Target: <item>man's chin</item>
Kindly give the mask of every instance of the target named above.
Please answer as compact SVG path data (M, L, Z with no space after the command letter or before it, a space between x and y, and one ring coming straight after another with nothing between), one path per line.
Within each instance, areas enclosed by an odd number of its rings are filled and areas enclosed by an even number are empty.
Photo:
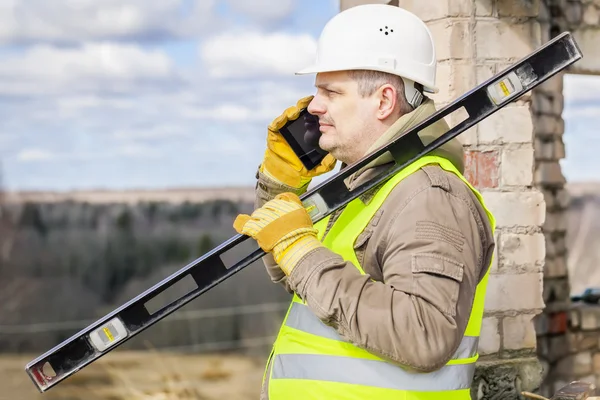
M335 149L335 146L332 146L332 142L331 144L327 139L322 136L321 137L319 140L319 147L323 150L327 152L330 152Z

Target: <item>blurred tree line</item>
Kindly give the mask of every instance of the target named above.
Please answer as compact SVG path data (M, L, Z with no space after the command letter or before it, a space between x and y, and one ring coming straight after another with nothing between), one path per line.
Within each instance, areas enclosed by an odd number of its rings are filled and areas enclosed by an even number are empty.
M7 204L2 207L4 223L0 223L1 245L10 239L10 251L0 258L0 351L35 352L47 350L86 326L61 328L56 325L66 321L94 320L106 314L236 234L231 225L238 213L251 213L253 204L238 203L227 200L216 200L202 203L141 202L137 204L93 204L76 202ZM143 348L149 343L154 347L175 346L188 346L224 341L236 341L275 334L284 309L264 314L221 315L208 318L181 318L175 313L128 342L122 347ZM260 260L253 265L186 305L180 311L289 301L289 295L280 287L271 283ZM254 243L244 243L232 257L240 257L254 247ZM170 296L179 296L185 293L181 291Z

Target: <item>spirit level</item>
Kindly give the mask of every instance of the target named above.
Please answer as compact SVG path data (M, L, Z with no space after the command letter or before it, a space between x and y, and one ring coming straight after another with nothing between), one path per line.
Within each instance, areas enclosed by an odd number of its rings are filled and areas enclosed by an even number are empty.
M313 221L317 222L362 194L387 180L400 170L422 156L436 149L583 57L570 32L565 32L513 65L460 97L411 129L399 138L350 165L306 193L301 198ZM118 346L262 257L266 254L257 246L242 259L235 261L231 266L226 260L226 253L246 241L249 237L241 235L236 235L213 250L194 261L26 365L26 371L40 392L46 391ZM395 161L394 167L350 191L343 182L346 178L385 152L390 152ZM426 147L416 134L420 131L462 107L469 116ZM194 289L168 304L157 309L148 304L160 294L185 279L190 280Z

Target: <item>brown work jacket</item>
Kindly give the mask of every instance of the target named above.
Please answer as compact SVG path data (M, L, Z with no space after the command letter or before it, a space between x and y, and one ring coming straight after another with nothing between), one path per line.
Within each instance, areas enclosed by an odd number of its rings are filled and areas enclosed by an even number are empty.
M471 190L460 178L436 165L428 165L407 177L395 187L354 244L356 255L366 275L362 275L355 266L325 247L314 250L302 258L289 277L285 276L270 254L262 257L272 281L282 284L289 293L296 292L321 321L336 329L340 336L373 353L417 371L429 372L443 367L457 350L468 322L477 285L488 269L495 245L490 223L484 210ZM396 121L371 148L370 152L396 137L435 112L434 101L427 99L420 107ZM295 189L272 180L257 172L256 208L283 192L304 193L308 188ZM391 155L385 154L347 179L347 185L352 188L393 165ZM451 160L463 172L463 147L455 138L435 153ZM446 122L442 120L418 133L426 145L448 129ZM360 200L367 203L373 196L373 191L361 195ZM330 217L329 228L343 210L339 210ZM266 399L267 378L261 398Z

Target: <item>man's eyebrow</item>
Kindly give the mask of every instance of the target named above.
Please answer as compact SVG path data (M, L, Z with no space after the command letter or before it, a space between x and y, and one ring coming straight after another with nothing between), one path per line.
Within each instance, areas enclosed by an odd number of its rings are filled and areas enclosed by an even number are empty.
M331 91L335 91L335 90L334 86L328 83L321 83L319 84L315 84L315 87L318 88Z

